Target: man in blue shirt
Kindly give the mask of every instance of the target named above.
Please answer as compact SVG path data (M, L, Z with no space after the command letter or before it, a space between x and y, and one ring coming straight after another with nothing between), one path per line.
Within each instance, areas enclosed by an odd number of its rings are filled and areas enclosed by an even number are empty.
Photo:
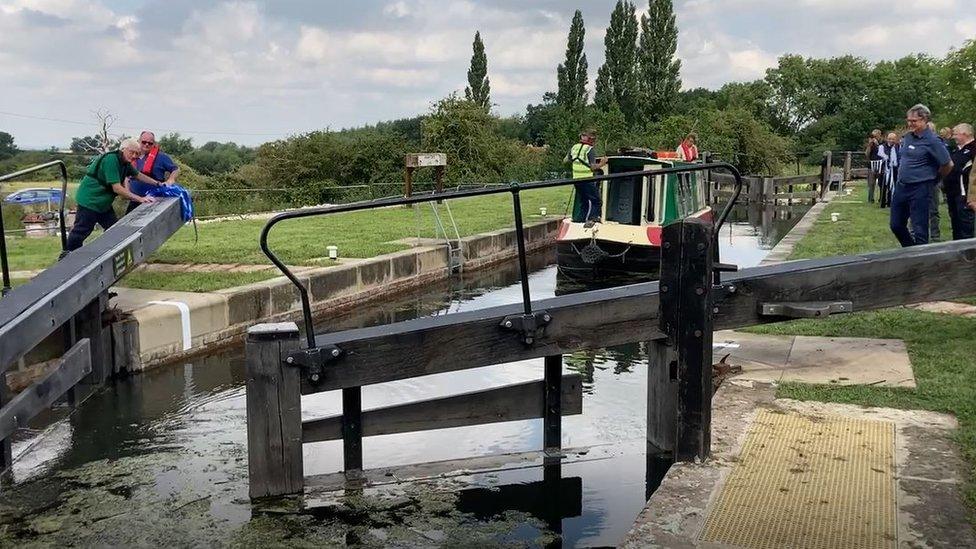
M931 196L937 182L951 171L953 166L948 150L936 134L926 126L931 118L931 112L926 106L919 104L908 110L906 119L909 130L903 137L900 150L899 169L897 183L893 192L890 216L890 229L903 247L929 243L929 211ZM909 220L911 221L911 231L906 227Z
M143 131L140 135L139 139L142 155L135 161L134 166L138 171L165 185L174 184L180 169L169 155L161 151L156 143L155 136L151 131ZM130 192L138 196L145 196L152 187L131 178L128 184ZM127 208L126 213L130 212L141 203L131 201Z

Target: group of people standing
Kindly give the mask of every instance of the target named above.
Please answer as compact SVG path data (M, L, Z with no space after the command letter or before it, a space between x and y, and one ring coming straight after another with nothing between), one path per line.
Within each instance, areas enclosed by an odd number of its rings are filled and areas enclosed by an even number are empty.
M138 139L132 138L123 139L117 150L98 155L88 166L76 192L77 209L74 224L68 236L66 249L62 255L81 247L96 225L106 230L119 221L113 206L116 195L130 200L125 213L130 212L141 204L155 201L150 195L153 188L174 184L179 173L179 168L172 158L160 150L151 131L143 131Z
M975 147L973 125L961 123L952 128L943 128L941 135L936 134L931 112L926 106L919 104L908 110L906 120L909 131L900 137L893 131L883 138L881 130L874 130L868 140L866 152L880 190L880 208L891 207L890 228L902 246L918 245L940 240L939 217L940 194L944 194L950 219L954 240L974 237L974 220L976 216L976 182L971 181Z

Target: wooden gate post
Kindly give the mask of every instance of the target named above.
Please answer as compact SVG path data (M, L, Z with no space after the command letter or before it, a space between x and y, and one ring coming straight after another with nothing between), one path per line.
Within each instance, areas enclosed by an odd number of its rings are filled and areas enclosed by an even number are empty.
M710 448L712 381L712 320L711 289L713 277L714 230L711 222L695 219L688 219L664 227L662 238L662 253L660 291L660 326L673 348L673 362L677 380L677 413L675 447L675 456L678 461L702 460L709 456Z
M92 372L83 383L89 386L88 390L102 386L113 374L113 361L111 328L105 326L102 319L103 312L108 308L109 297L107 292L102 292L99 297L88 304L75 316L77 340L88 338L90 342ZM78 388L83 392L85 388Z
M846 151L844 160L843 177L845 182L850 181L851 179L852 155L852 151Z
M294 322L257 325L249 328L246 343L246 407L249 481L249 494L252 499L298 493L303 490L302 433L300 389L300 368L285 364L283 355L299 348L299 329Z
M824 162L824 170L822 176L821 187L819 195L821 199L825 196L828 189L832 171L832 151L825 151L824 154L825 157Z

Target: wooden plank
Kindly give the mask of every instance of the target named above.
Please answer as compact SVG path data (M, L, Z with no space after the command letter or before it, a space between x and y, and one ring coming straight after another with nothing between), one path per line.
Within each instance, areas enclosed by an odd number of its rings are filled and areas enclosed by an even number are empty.
M673 459L676 435L677 387L677 364L670 348L664 340L647 341L648 349L647 429L648 454L666 455Z
M677 430L675 442L675 458L680 461L703 460L709 456L711 417L712 314L710 295L713 273L713 224L697 219L688 219L664 227L662 238L660 322L669 344L673 345L674 359L677 363Z
M304 479L302 459L301 407L299 391L299 369L285 364L282 355L299 348L299 333L297 325L292 323L258 325L249 329L246 345L246 403L249 485L250 498L286 495L302 491Z
M561 448L561 433L562 405L563 396L562 391L562 377L563 355L552 355L544 358L544 373L543 434L544 438L543 448L548 450L557 451ZM582 395L580 391L580 400Z
M830 301L851 301L855 312L935 300L941 300L976 295L976 240L963 240L855 256L792 262L748 269L725 276L722 285L726 289L734 287L736 292L715 301L720 313L715 315L715 330L730 329L784 320L780 318L759 315L761 302Z
M113 374L117 375L123 372L133 373L141 370L141 362L139 352L139 325L136 320L129 318L112 324Z
M76 318L77 337L90 339L91 372L86 383L94 387L101 386L112 374L111 331L103 322L102 316L108 304L107 292L102 292L79 312Z
M373 436L542 418L545 406L545 383L540 380L469 392L451 396L368 410L362 413L362 436ZM340 415L304 421L302 425L303 441L307 443L342 439L342 421ZM582 413L582 380L578 374L562 376L561 411L563 415L574 415Z
M124 217L104 234L43 271L28 283L15 289L3 298L3 305L0 309L0 341L5 342L0 348L0 372L5 371L8 367L45 338L57 327L63 324L122 277L128 269L143 261L156 250L183 225L178 199L162 199L157 203L142 206Z
M40 380L18 394L0 409L0 439L6 439L19 428L27 427L30 420L40 412L48 408L59 398L91 372L90 343L88 339L82 339L71 348L58 362L56 367Z
M531 451L518 453L489 455L434 462L375 468L363 471L363 476L353 484L359 488L363 486L375 487L415 481L446 479L456 488L458 484L463 483L474 474L533 469L545 469L552 461L552 456L543 451ZM345 474L339 472L308 476L305 480L305 506L310 507L334 499L335 492L346 489L350 484ZM612 460L620 455L621 449L619 443L586 447L566 448L558 459L564 465Z
M318 346L340 343L345 355L325 370L320 383L312 385L303 376L302 385L303 394L371 384L553 355L644 340L658 336L656 295L657 282L600 290L538 301L533 304L534 311L548 311L552 318L543 335L533 346L525 346L517 333L500 328L505 316L523 314L521 303L434 317L428 317L394 324L320 335L315 339Z
M515 333L499 328L504 316L522 313L520 304L426 318L377 327L318 335L317 345L336 344L347 354L326 369L323 383L313 386L303 383L304 393L384 382L436 373L459 370L654 339L663 337L658 327L658 282L652 282L536 301L532 308L549 312L553 320L532 347L523 345ZM723 288L736 287L736 293L716 297L715 329L730 329L783 320L759 315L759 303L786 301L852 301L857 311L935 300L976 295L976 241L972 239L869 254L799 261L757 267L723 275Z

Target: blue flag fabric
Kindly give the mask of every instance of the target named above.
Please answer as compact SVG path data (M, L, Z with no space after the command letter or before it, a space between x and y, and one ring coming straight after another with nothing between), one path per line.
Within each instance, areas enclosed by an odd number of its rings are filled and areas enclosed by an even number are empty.
M153 187L148 190L147 195L155 197L172 197L180 199L182 217L183 221L189 221L193 219L194 215L192 200L189 191L179 185L167 185L163 186Z

